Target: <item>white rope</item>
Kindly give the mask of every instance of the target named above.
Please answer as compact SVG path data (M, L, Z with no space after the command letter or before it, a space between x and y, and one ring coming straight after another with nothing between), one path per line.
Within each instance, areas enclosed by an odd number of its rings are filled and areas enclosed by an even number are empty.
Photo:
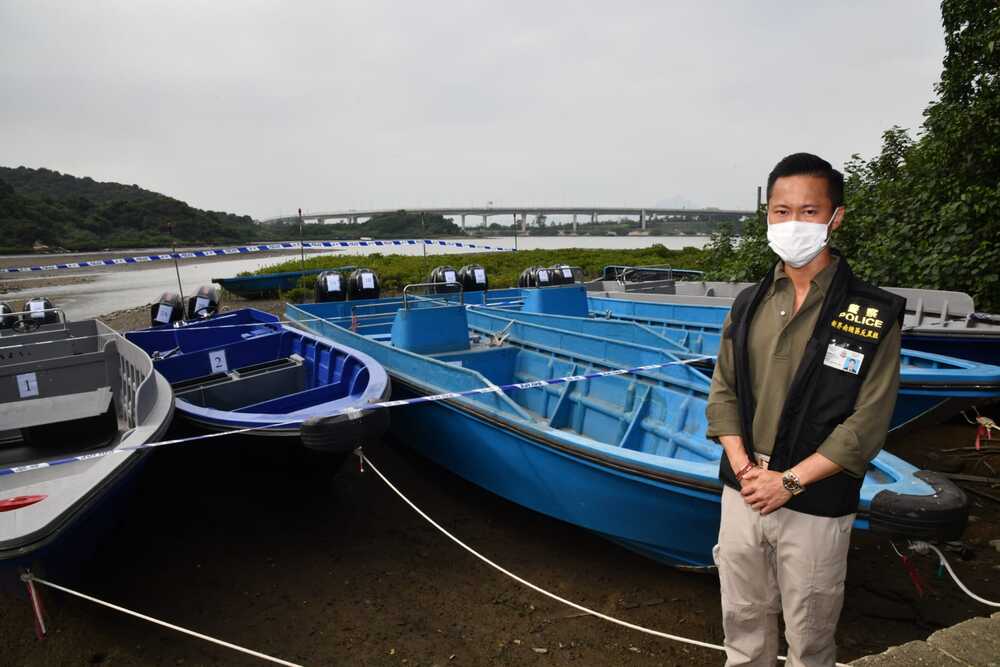
M289 667L303 667L298 663L294 663L203 634L185 628L99 599L89 595L67 588L38 577L30 573L26 573L21 578L27 582L33 581L94 603L173 630L267 661Z
M977 595L970 590L961 582L942 552L936 546L924 541L915 541L910 543L910 548L916 552L921 554L925 554L929 551L935 552L938 556L940 560L940 564L945 567L952 578L961 590L971 598L982 604L993 607L1000 607L1000 602L996 602L988 600Z
M549 598L582 612L612 623L640 632L669 640L719 651L726 651L724 646L655 630L627 622L581 605L550 592L526 580L501 566L470 547L438 523L418 507L382 474L376 466L359 449L357 454L362 461L368 465L385 484L420 516L460 547L486 564L523 585ZM786 656L778 656L778 661L787 661ZM837 667L848 667L840 663L835 663Z

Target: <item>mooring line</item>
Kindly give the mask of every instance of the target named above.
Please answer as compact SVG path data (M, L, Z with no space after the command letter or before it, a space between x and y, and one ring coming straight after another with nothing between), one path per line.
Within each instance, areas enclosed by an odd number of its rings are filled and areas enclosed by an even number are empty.
M367 464L390 489L413 510L436 529L460 547L481 561L510 578L544 596L584 613L626 628L661 638L717 651L726 651L724 646L660 631L625 621L584 606L550 592L510 571L477 551L451 533L422 510L397 488L372 462L359 447L356 453L360 461ZM778 656L778 661L787 661L787 656ZM842 663L835 663L836 667L848 667Z
M108 608L176 631L230 649L267 661L289 667L302 667L300 663L295 663L247 648L182 627L100 599L92 596L54 583L27 572L20 577L27 585L35 582Z
M324 414L249 427L137 445L118 447L113 449L70 456L17 466L0 467L0 477L46 468L102 458L115 454L182 444L208 439L271 429L278 427L304 423L311 418L326 418L344 415L356 415L359 410L363 412L453 399L491 393L503 393L507 391L532 389L552 385L590 380L598 378L634 374L675 365L685 365L712 358L708 355L694 358L651 364L623 369L614 369L579 375L501 385L491 384L483 387L457 392L448 392L405 399L385 401L365 405L361 408L347 407Z

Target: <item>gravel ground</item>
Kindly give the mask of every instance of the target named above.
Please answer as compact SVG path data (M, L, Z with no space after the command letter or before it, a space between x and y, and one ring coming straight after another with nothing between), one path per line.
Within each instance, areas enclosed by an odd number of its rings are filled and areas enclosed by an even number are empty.
M721 665L721 654L660 640L581 615L531 591L486 567L442 536L409 509L371 472L360 473L353 460L336 472L325 461L288 451L282 444L234 437L156 451L137 479L135 490L117 500L115 526L65 578L79 590L199 631L303 664L426 665ZM678 571L647 560L581 530L492 496L389 440L368 445L365 453L421 508L484 554L527 579L568 598L637 624L712 642L722 641L717 576ZM0 595L0 663L23 665L251 665L257 661L51 591L44 593L51 633L43 642L34 638L30 609L22 592ZM963 596L929 558L915 559L927 590L919 596L887 540L855 532L850 555L846 602L838 632L842 661L926 636L936 629L990 611ZM1000 553L988 543L1000 536L1000 502L973 495L973 519L965 535L966 551L950 554L961 578L981 596L1000 600ZM887 448L918 465L989 475L1000 463L1000 455L947 458L939 449L973 445L974 427L957 420L892 439ZM104 319L119 329L146 326L147 308L111 314ZM277 302L252 302L256 306L280 313ZM1000 491L979 484L978 490L1000 497Z

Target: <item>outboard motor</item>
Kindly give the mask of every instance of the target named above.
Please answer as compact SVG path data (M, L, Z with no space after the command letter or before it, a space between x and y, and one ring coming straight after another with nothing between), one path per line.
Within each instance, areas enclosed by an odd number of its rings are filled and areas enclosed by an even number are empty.
M536 266L525 269L519 277L518 286L527 288L546 287L553 285L551 270L543 267Z
M28 326L39 326L45 324L57 323L59 320L59 315L53 310L53 305L51 301L44 297L35 297L25 302L23 308L23 313L20 320Z
M157 302L153 303L150 310L150 326L154 327L170 325L183 319L184 309L180 296L172 292L164 292L159 298Z
M438 294L445 293L453 293L461 291L461 286L453 283L458 283L458 273L452 266L438 266L432 270L429 278L429 282L438 284L433 287L433 292Z
M551 267L551 270L554 284L573 284L580 281L576 271L573 267L565 264L561 264Z
M0 302L0 329L5 329L12 328L15 324L17 320L17 316L13 314L14 312L13 308L6 302Z
M565 284L570 281L566 280L561 271L556 267L548 267L550 281L551 285L556 286Z
M343 301L347 299L347 286L341 274L337 271L324 271L317 276L314 291L314 299L316 303Z
M195 294L188 299L186 319L198 319L211 317L219 312L219 306L220 300L218 288L213 285L200 286Z
M348 297L350 300L369 299L375 299L379 298L380 292L380 282L376 273L370 269L366 268L358 268L351 273L348 282Z
M459 271L458 276L458 280L462 285L464 292L480 291L484 291L488 289L488 278L485 268L478 264L470 264L462 267Z

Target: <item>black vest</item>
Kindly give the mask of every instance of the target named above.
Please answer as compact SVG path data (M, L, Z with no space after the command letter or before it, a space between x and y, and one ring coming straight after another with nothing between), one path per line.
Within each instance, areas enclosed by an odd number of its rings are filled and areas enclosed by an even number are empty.
M895 322L901 326L905 308L905 299L857 279L842 256L821 307L821 311L793 379L783 408L768 469L784 472L814 453L832 431L852 414L860 388L871 366L877 347ZM749 359L749 332L755 311L767 293L773 279L773 269L755 287L744 290L735 299L731 312L731 322L722 335L732 339L743 444L750 459L755 461L752 425L757 404L752 389ZM805 492L790 499L784 507L807 514L829 517L842 516L856 512L863 479L841 472L811 484ZM864 354L859 373L855 374L824 364L830 343ZM720 480L734 488L740 488L726 455L720 459Z

